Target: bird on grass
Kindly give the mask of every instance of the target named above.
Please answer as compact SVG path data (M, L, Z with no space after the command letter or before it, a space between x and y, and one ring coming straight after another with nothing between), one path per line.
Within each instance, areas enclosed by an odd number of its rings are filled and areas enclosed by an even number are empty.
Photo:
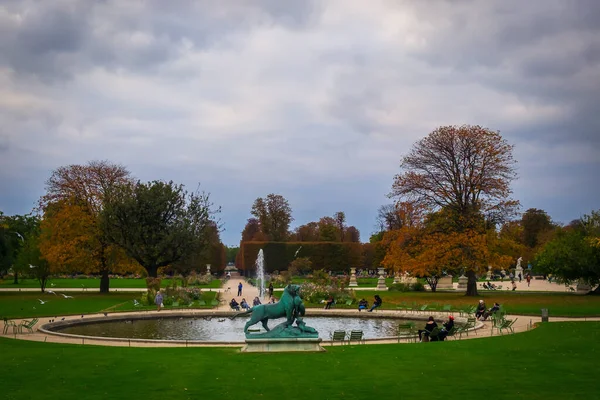
M37 300L39 301L41 305L43 305L49 302L50 301L44 301L40 299Z
M133 301L134 305L135 307L136 305L136 307L141 305L138 301L134 299Z

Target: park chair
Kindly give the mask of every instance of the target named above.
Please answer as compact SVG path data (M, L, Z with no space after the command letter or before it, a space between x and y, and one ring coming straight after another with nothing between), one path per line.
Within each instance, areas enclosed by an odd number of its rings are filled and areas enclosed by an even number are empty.
M452 311L452 306L448 304L447 304L443 306L442 310L443 312L447 312L449 315Z
M463 338L462 337L463 332L464 334L469 335L469 330L475 327L476 323L476 319L473 317L468 317L467 320L466 324L462 326L458 332L459 336L459 338ZM475 331L476 333L477 335L477 331Z
M416 332L416 327L414 322L407 322L409 323L400 324L398 327L398 342L399 342L403 339L413 340L414 338L415 343L417 339Z
M498 327L498 331L502 334L503 329L504 330L507 330L511 332L512 333L514 333L513 327L512 327L518 318L513 319L515 320L504 320L504 322Z
M428 304L425 304L421 306L418 310L419 311L425 312L427 310L428 306Z
M346 339L346 333L345 331L337 330L339 331L334 331L331 335L330 333L330 337L332 344L332 345L337 341L342 343L343 345Z
M440 328L436 326L431 332L427 333L428 332L423 332L422 337L422 341L425 342L429 342L437 338L439 334L441 329Z
M453 337L455 338L455 336L458 332L458 329L456 325L453 325L451 329L448 332L446 336L446 339L450 339L448 338Z
M19 325L19 329L22 333L22 327L26 328L29 332L33 333L33 329L39 320L38 318L35 318L30 321L25 320L21 322L21 324Z
M10 327L12 327L14 334L17 330L18 332L18 328L14 321L4 318L4 325L3 334L7 334Z
M349 344L353 341L357 341L360 345L361 341L363 344L365 343L364 334L362 330L352 330L349 335L348 338L348 344Z

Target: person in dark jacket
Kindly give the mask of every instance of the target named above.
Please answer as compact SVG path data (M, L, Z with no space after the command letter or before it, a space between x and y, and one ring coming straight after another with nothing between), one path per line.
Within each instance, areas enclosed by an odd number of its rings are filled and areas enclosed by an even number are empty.
M364 298L360 300L358 304L358 310L361 311L368 308L368 303Z
M454 325L454 317L450 315L448 318L448 321L444 323L442 328L438 336L439 341L444 341L450 331L453 329Z
M476 318L478 319L482 317L486 311L486 306L483 300L479 300L479 303L476 310Z
M434 321L434 317L430 316L424 328L424 329L418 331L419 339L421 342L423 334L424 335L429 336L429 335L433 330L435 328L439 325Z
M231 309L235 309L236 311L240 311L240 307L238 302L234 299L236 298L232 298L230 305Z
M334 298L330 295L328 299L324 308L329 310L334 303Z
M370 312L371 312L376 308L380 307L382 303L382 300L380 296L379 295L375 295L374 298L374 303L372 307L367 311Z

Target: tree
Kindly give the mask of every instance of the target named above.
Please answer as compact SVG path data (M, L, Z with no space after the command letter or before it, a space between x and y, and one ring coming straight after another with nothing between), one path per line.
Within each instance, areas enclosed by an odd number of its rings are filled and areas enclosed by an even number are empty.
M67 264L71 270L89 273L101 272L100 293L109 293L109 273L119 266L136 266L120 257L122 262L118 262L117 250L111 246L100 223L100 216L106 203L108 194L118 187L132 182L129 172L124 166L104 161L92 161L84 165L74 165L64 166L54 170L46 183L46 193L40 200L40 207L44 213L44 220L40 245L44 255L49 262Z
M336 223L335 219L331 217L323 217L319 220L318 225L319 237L319 241L339 241L340 237L340 233Z
M49 277L52 272L57 272L56 270L52 270L50 265L43 256L40 250L39 243L40 228L38 219L38 223L35 229L26 236L21 250L15 262L15 267L22 271L27 271L27 275L32 275L39 281L41 292L45 292L46 285Z
M261 232L265 234L268 240L275 241L286 241L288 234L289 226L293 219L291 215L292 211L287 200L283 196L274 194L269 194L265 199L261 198L256 199L252 207L251 214L258 219Z
M545 233L554 229L555 227L550 218L545 211L538 209L530 208L523 214L521 222L523 229L523 243L530 248L534 248L537 247L541 240L541 236Z
M257 236L260 232L260 224L257 218L249 218L242 232L242 241L253 241L257 240Z
M401 161L401 173L395 176L390 196L433 211L442 209L450 223L447 228L447 233L455 232L460 233L469 231L484 234L487 227L504 221L515 212L518 202L510 199L510 184L516 176L512 152L513 146L508 144L498 133L482 127L465 125L465 126L446 126L438 128L416 143L408 154ZM477 296L476 273L483 270L484 266L475 264L472 260L465 260L469 266L467 270L468 282L467 295ZM462 238L472 237L471 233Z
M229 263L234 263L237 255L240 251L240 247L231 247L225 246L226 258L226 262Z
M558 230L554 238L545 244L535 259L535 264L542 272L553 275L566 281L571 281L581 279L594 286L600 283L600 211L592 211L591 215L584 215L577 224ZM594 292L600 293L600 285Z
M298 226L294 231L295 241L308 242L314 242L319 240L319 227L317 222L310 222L303 225Z
M153 182L122 185L111 192L102 214L102 224L111 242L121 247L145 269L150 277L157 278L158 268L172 264L199 250L209 242L209 227L215 223L213 217L220 209L212 210L212 204L209 200L209 194L202 192L187 193L182 185L177 185L172 182L153 181Z
M353 226L350 226L346 228L346 234L344 238L346 242L353 242L357 243L360 242L360 232L357 228Z
M4 247L5 256L0 261L3 265L0 265L0 274L12 267L13 272L14 284L18 284L19 273L23 273L27 274L30 272L28 265L24 266L15 262L25 243L25 239L29 236L38 233L40 221L38 217L31 214L26 215L0 216L0 235L4 239L0 239L1 246Z
M333 217L335 221L337 227L339 231L340 237L340 241L342 242L346 241L344 240L346 225L345 226L346 221L346 217L344 212L340 211L335 213Z

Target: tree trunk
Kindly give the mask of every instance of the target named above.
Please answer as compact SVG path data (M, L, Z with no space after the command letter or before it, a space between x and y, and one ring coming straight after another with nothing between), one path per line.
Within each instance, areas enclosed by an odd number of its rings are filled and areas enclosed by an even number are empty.
M146 271L147 269L148 277L154 278L157 278L157 272L158 268L155 266L145 266Z
M18 280L18 273L16 270L14 273L14 282L13 282L15 285L19 283Z
M100 293L109 293L109 272L105 267L102 271L101 279L100 284Z
M471 270L468 270L466 274L468 278L466 294L464 295L469 296L479 296L477 289L477 280L475 272Z

